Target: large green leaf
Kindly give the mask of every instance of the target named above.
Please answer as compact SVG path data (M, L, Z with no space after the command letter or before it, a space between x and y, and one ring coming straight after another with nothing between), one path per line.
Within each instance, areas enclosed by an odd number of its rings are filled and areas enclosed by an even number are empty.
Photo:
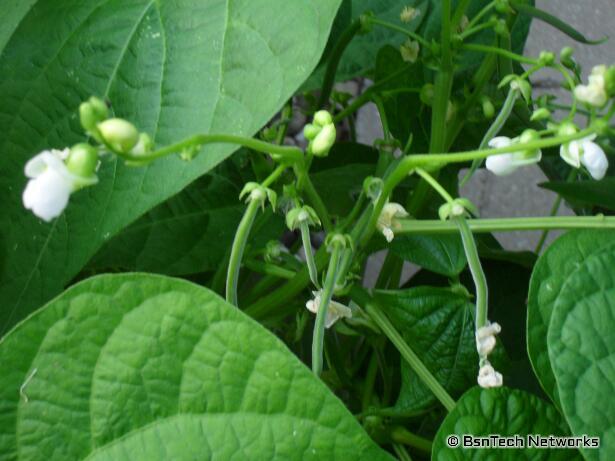
M590 254L567 276L554 304L547 337L549 356L557 384L562 409L573 433L578 436L585 434L600 437L600 449L581 449L587 460L607 460L612 458L615 451L615 375L615 336L613 326L615 322L615 243Z
M395 238L391 244L390 247L393 252L405 260L416 264L426 269L436 273L452 277L457 275L463 270L466 265L466 259L461 240L458 235L404 235Z
M407 290L379 291L374 294L376 298L394 324L413 349L442 385L452 394L460 394L476 380L478 357L476 353L474 336L473 307L466 295L448 289L428 287L419 287ZM435 402L433 394L402 360L402 387L395 408L401 412L408 412L425 407Z
M0 182L2 263L0 298L6 301L0 313L0 329L16 321L58 292L81 268L106 239L216 165L235 149L222 144L208 148L190 163L175 157L158 161L144 168L132 169L110 159L104 162L99 172L100 184L74 195L66 213L51 224L43 224L23 209L20 196L25 184L23 167L28 158L46 147L62 147L84 138L75 115L80 102L93 94L111 99L115 114L133 120L140 129L150 133L159 146L198 132L219 132L250 135L260 128L296 90L319 60L340 0L269 0L257 2L246 0L182 0L173 2L108 0L37 0L28 11L21 5L10 13L0 33L9 38L0 60L0 125Z
M556 240L538 260L531 277L528 301L527 328L527 344L529 356L533 367L542 386L551 399L559 406L559 398L555 380L549 359L547 344L547 334L555 304L569 275L575 271L584 260L593 254L601 252L603 248L613 242L615 233L611 231L600 231L589 230L570 232Z
M439 429L434 440L432 454L432 461L467 460L489 460L508 461L531 460L561 460L565 461L581 459L577 451L570 449L538 449L534 448L516 449L475 449L451 448L447 445L447 438L455 433L461 441L464 434L478 436L488 436L494 434L505 436L519 435L524 439L529 434L564 436L568 435L567 427L555 407L528 393L507 388L485 389L475 387L462 396L458 401L453 411L449 413Z
M237 200L240 189L227 178L218 174L208 174L194 182L179 194L155 208L126 228L104 245L87 265L87 270L120 270L154 272L169 275L186 275L216 270L223 262L232 243L235 232L246 206ZM250 245L254 248L263 247L267 241L279 238L285 226L281 217L268 210L259 215L250 235Z
M566 199L574 203L586 204L597 206L611 210L615 210L615 177L608 177L598 181L592 180L576 182L554 181L541 184L540 186L558 193Z
M343 405L274 335L205 288L180 280L141 274L99 276L76 285L14 328L0 343L0 459L47 460L111 459L115 460L264 459L345 459L390 460L369 438Z

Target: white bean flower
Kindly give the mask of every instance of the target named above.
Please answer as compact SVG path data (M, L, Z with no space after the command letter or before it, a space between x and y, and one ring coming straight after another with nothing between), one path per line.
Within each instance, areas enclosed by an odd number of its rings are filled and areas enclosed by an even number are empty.
M599 180L604 177L608 168L608 160L604 151L597 143L593 142L597 135L594 134L590 136L564 144L560 148L560 156L566 163L578 169L582 164L594 179Z
M38 217L48 222L60 215L68 204L70 194L79 188L97 183L97 176L85 177L79 176L71 172L64 161L69 156L69 149L59 150L51 149L40 153L28 161L25 167L25 174L29 179L22 197L25 208L30 209Z
M352 318L352 311L349 307L337 302L331 300L328 307L325 322L325 328L330 328L335 322L341 318ZM306 303L306 307L311 313L317 314L320 307L322 295L322 290L317 291L312 291L314 298Z
M392 241L394 237L394 231L399 225L396 218L405 218L409 215L402 205L392 202L385 204L381 212L377 222L377 229L382 232L388 243Z
M604 64L593 68L588 80L588 85L578 85L574 90L575 97L580 101L595 107L601 107L605 105L608 99L606 88L606 78L607 68Z
M520 167L536 163L540 161L542 157L542 153L540 149L536 149L531 151L522 151L492 155L486 158L486 168L493 173L499 176L504 176L512 173ZM498 136L489 141L488 145L493 148L502 148L507 147L515 143L518 139L513 139L503 136Z
M503 383L503 379L502 375L493 368L489 362L487 362L480 368L477 380L478 383L481 387L486 388L501 387Z

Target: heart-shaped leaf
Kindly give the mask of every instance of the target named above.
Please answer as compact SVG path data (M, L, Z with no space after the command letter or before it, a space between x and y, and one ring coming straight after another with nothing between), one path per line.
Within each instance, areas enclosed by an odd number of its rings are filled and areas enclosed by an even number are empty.
M549 355L558 390L562 409L573 433L578 436L585 434L600 437L600 449L582 449L585 458L589 460L608 460L615 452L615 403L613 396L615 392L615 336L613 326L615 322L615 244L611 244L588 256L578 264L575 270L568 275L555 301L547 337Z
M615 235L612 231L602 231L589 230L570 232L556 240L539 259L534 268L530 283L528 302L527 325L527 344L529 356L535 372L543 388L556 405L560 405L556 383L549 359L547 344L547 334L555 303L559 296L566 280L570 274L576 270L583 261L591 255L600 251L606 246L613 242Z
M496 449L492 448L462 448L463 436L467 435L487 437L493 434L504 436L519 436L527 442L526 435L567 436L568 432L566 425L556 408L533 395L523 391L506 388L484 389L475 387L463 395L458 401L453 411L449 413L437 432L432 449L432 461L471 460L475 461L482 460L513 461L526 460L560 460L565 461L582 459L575 449L515 448ZM447 444L447 439L452 435L456 435L460 445L453 448Z
M29 157L48 147L62 147L85 139L75 113L81 101L94 94L111 100L116 115L130 119L161 146L199 132L219 132L250 135L264 125L303 82L320 58L334 17L341 0L298 0L234 1L229 0L160 2L148 0L98 2L94 0L30 0L11 7L0 32L0 43L7 42L0 59L0 125L0 201L3 210L0 219L1 269L0 299L6 301L0 314L0 332L61 290L97 250L102 243L151 208L178 192L230 154L235 148L227 145L212 145L189 163L172 157L135 170L109 158L100 168L98 185L75 194L66 213L51 224L43 224L23 208L20 197L25 184L23 167Z
M460 394L476 380L478 357L476 353L474 336L473 307L466 295L448 289L429 287L418 287L414 289L390 291L377 291L375 297L393 323L422 361L444 387L453 394ZM422 382L406 363L402 360L402 385L395 409L401 412L408 412L423 408L435 402L433 394Z
M384 460L392 459L373 443L344 405L271 333L205 288L183 281L154 275L126 274L95 277L76 285L23 322L0 341L0 459L53 460L107 459L133 461L211 459L347 459Z

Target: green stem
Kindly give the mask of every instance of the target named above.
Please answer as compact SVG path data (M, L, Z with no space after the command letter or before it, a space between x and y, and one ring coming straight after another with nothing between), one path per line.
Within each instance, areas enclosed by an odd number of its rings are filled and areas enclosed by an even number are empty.
M324 203L315 188L307 172L303 169L299 170L296 166L295 171L297 175L298 181L302 186L301 189L306 195L310 203L314 209L323 225L324 231L329 232L332 230L333 226L329 213Z
M489 141L497 135L505 124L513 110L516 100L519 94L517 89L510 88L501 110L483 137L479 146L479 149L483 149L488 145ZM470 170L469 170L461 181L460 186L465 185L482 163L482 160L473 160Z
M452 398L409 346L402 337L372 298L361 288L355 285L351 288L350 297L363 307L367 313L378 326L389 340L391 341L412 369L423 382L433 393L449 412L455 407L455 402Z
M432 447L432 442L427 439L412 433L401 426L396 426L392 431L391 436L394 441L406 445L413 447L417 449L426 453L431 453Z
M421 168L416 168L414 171L430 185L433 189L437 191L442 198L448 203L452 203L454 200L452 196L445 190L437 180L426 171Z
M402 444L394 443L393 442L392 446L395 453L399 459L401 461L412 461L411 457Z
M489 53L499 55L515 60L522 63L528 64L535 65L539 64L538 60L526 57L500 48L487 45L475 44L463 44L460 48L470 51L474 51L478 52Z
M228 266L226 288L226 301L238 307L237 289L241 262L249 233L261 203L259 200L251 200L238 226L231 249L231 253Z
M441 165L471 161L477 159L483 159L491 155L538 149L555 146L591 135L595 131L591 127L573 134L541 139L525 143L512 144L503 148L494 148L455 153L444 153L436 155L428 154L420 154L404 157L386 179L379 199L374 205L372 214L365 233L361 239L361 245L365 245L373 234L379 216L384 205L395 187L415 168L426 165Z
M486 29L492 28L493 24L490 22L486 22L477 26L470 28L465 29L463 32L458 35L459 39L464 40L472 35L477 33Z
M542 233L539 241L535 249L535 254L540 254L548 236L549 231L545 229ZM554 216L558 213L562 200L562 196L558 194L556 199L553 204L549 216ZM566 181L568 183L572 182L575 178L577 174L577 170L573 167L567 176Z
M192 136L184 140L144 155L138 155L127 153L113 152L125 160L140 162L148 162L171 154L175 154L191 148L197 148L207 144L223 143L240 145L262 153L276 155L292 163L303 161L303 153L299 148L291 146L282 146L247 137L224 134L201 134Z
M381 26L400 33L406 35L420 43L423 46L428 48L432 47L430 43L422 37L414 32L386 21L373 17L369 17L367 20L375 25Z
M458 217L453 219L460 232L466 256L475 287L476 293L476 311L475 322L477 330L487 324L488 298L488 290L486 277L482 268L479 257L478 252L472 232L464 217Z
M470 21L467 27L469 28L474 27L474 25L478 23L494 6L495 2L492 1L479 11Z
M303 246L304 251L310 279L316 288L320 288L318 277L318 270L316 266L312 249L309 226L308 222L304 220L300 224L299 226L301 234Z
M329 59L324 78L321 92L318 103L318 108L325 108L328 104L329 99L332 91L338 66L344 52L357 33L360 31L362 26L360 18L357 18L345 29L332 51Z
M615 217L599 215L595 216L565 216L543 217L504 218L488 219L467 219L466 222L473 233L509 232L516 231L557 230L586 229L615 229ZM458 230L455 224L449 221L429 220L397 219L398 226L395 231L396 235L409 234L445 234L456 233Z
M462 18L466 11L468 6L469 6L470 0L461 0L458 4L451 20L451 28L456 31L461 23Z
M287 279L291 279L297 274L293 271L273 264L260 261L252 260L247 260L244 265L249 269L255 272L274 276L278 278Z
M377 351L374 351L370 360L366 374L364 387L362 397L362 411L365 412L371 405L372 397L376 378L378 369Z
M312 370L317 377L322 373L323 355L324 333L326 319L329 306L333 293L336 281L342 248L340 244L334 242L324 285L322 290L314 327L312 346Z

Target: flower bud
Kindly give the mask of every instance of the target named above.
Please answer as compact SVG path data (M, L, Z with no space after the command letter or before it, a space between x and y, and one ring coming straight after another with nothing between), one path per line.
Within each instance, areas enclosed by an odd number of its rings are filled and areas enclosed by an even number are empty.
M420 99L425 105L430 106L433 104L434 94L434 85L430 83L428 83L422 86L420 93Z
M548 66L552 65L555 61L555 55L553 52L545 51L541 51L539 55L539 60L538 58L539 63L543 65L544 66Z
M499 36L503 37L507 37L509 34L509 29L507 24L505 20L498 20L495 24L494 29L495 33Z
M97 151L92 145L81 143L72 147L66 162L67 169L72 173L78 176L86 178L94 176L99 161Z
M519 91L526 102L529 103L531 99L532 89L530 84L528 81L521 78L514 78L510 83L510 87Z
M331 123L324 126L310 144L311 151L315 156L322 157L326 156L331 148L335 142L336 138L336 132L335 125Z
M531 116L530 119L532 121L546 120L550 118L551 117L551 113L547 108L543 107L534 111Z
M129 122L125 120L117 118L113 118L103 121L97 125L100 134L106 143L110 145L114 150L125 153L129 152L137 143L139 139L139 134L136 128Z
M524 130L519 139L520 143L528 143L539 139L539 135L536 130L531 129L527 129L525 130Z
M605 85L605 89L608 96L611 97L615 96L615 66L610 66L604 75Z
M104 120L108 117L108 109L105 103L100 98L92 97L87 101L82 103L79 107L79 111L81 124L86 131L90 132L95 131L96 125Z
M323 127L325 126L333 123L333 120L331 115L328 111L324 110L319 110L314 114L313 121L316 126Z
M304 136L308 141L312 141L317 135L320 132L321 128L313 124L306 124L303 131Z
M150 137L147 133L140 133L138 141L131 151L132 154L137 155L144 155L152 151L153 147L153 142Z
M482 108L485 118L490 119L494 117L495 113L495 109L493 104L490 99L486 96L482 96Z
M574 49L568 46L561 49L559 56L561 63L566 67L570 69L574 69L575 67L575 63L573 59Z
M512 9L510 8L508 0L495 0L494 5L497 12L501 14L506 14L512 11Z
M400 53L404 62L415 63L418 58L420 50L420 46L418 42L409 39L400 46Z

